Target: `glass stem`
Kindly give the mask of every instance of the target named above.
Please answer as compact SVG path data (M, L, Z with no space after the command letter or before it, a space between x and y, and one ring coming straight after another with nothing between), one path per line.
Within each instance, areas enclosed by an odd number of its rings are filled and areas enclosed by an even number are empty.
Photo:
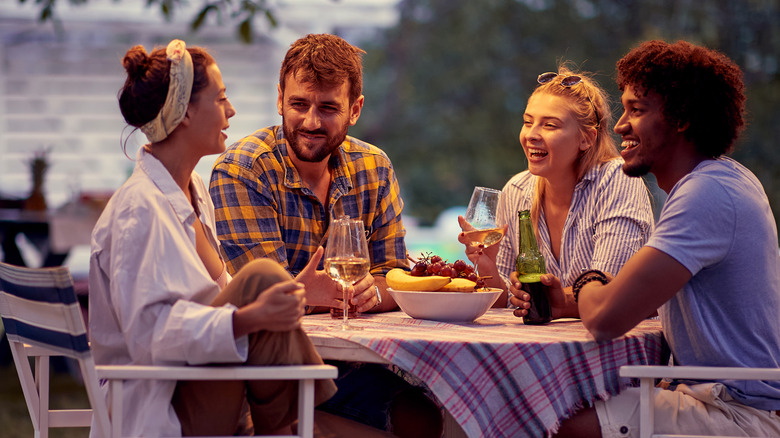
M479 256L478 256L474 263L474 271L479 277L478 268ZM480 246L478 245L477 245L478 247Z
M343 312L344 310L343 317L343 325L346 326L348 325L348 314L349 308L348 295L348 290L346 282L342 282L343 292L343 307L344 305Z

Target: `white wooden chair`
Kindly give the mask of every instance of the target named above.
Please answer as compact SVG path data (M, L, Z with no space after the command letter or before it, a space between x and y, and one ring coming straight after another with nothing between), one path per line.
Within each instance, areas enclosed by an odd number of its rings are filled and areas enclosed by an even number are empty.
M337 377L337 368L327 365L300 365L257 367L240 366L230 367L162 366L95 366L88 341L83 317L72 286L72 277L65 267L32 269L0 263L0 312L35 433L36 438L47 438L49 427L90 427L94 415L101 437L120 437L122 428L122 381L140 379L165 380L299 380L298 417L298 437L313 437L314 380ZM91 409L67 410L49 410L49 356L65 355L77 360L89 400ZM99 388L99 379L109 381L109 404ZM34 374L29 359L34 358Z
M640 382L640 438L706 438L699 435L671 435L654 433L654 405L651 401L656 379L662 378L704 380L776 380L780 381L780 368L754 368L720 367L680 366L622 366L619 372L622 377L638 378ZM710 434L707 438L713 437Z

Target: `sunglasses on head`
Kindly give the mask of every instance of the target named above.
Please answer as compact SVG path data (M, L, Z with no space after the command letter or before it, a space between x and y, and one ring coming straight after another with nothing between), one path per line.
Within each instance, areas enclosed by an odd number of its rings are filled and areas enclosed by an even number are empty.
M583 81L582 77L575 75L569 75L562 78L560 85L565 88L569 88L581 83ZM537 82L542 85L547 84L560 75L554 72L541 73L537 78ZM586 88L586 95L592 107L597 120L596 129L600 128L600 117L597 109Z

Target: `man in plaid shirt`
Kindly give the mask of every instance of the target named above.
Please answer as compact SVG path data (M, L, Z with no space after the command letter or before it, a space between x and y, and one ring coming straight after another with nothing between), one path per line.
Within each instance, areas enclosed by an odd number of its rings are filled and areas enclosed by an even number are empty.
M394 267L408 267L401 214L403 206L394 170L388 156L379 148L346 135L348 127L357 123L363 104L361 50L332 35L310 35L294 43L281 67L277 107L284 125L263 128L234 144L216 161L211 178L210 191L215 207L217 227L229 272L234 273L254 258L267 257L275 259L306 285L306 301L320 311L337 306L342 293L321 267L322 248L325 243L330 219L343 215L362 220L365 225L371 258L370 275L355 284L353 302L361 312L394 310L397 306L386 290L384 275Z
M348 128L357 122L363 107L361 50L332 35L307 35L294 43L288 51L280 71L277 106L283 125L260 129L231 146L216 162L211 176L210 193L215 208L216 227L229 272L234 273L254 258L267 257L275 259L305 285L308 311L325 311L331 307L340 307L341 290L321 268L330 220L344 215L363 221L367 235L371 262L370 273L355 284L351 302L359 312L395 310L397 305L386 290L385 274L394 267L408 268L401 213L403 206L394 170L388 156L379 148L347 135ZM441 436L442 412L420 389L413 387L381 365L365 364L357 367L337 362L340 370L338 394L319 408L384 430L392 430L396 436Z

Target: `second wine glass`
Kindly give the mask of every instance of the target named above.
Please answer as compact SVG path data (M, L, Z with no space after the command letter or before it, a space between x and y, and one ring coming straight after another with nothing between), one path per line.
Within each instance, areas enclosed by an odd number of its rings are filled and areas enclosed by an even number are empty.
M349 311L349 288L357 281L363 278L369 271L370 262L363 221L342 217L331 222L325 252L324 268L329 276L340 284L343 292L343 300L344 312L341 326L342 330L359 330L360 328L350 325L348 321Z
M490 246L500 241L503 236L503 227L499 226L496 220L496 215L499 198L501 191L495 189L477 186L474 190L469 203L466 214L465 219L474 229L464 233L470 241L471 246L482 245L486 247ZM476 261L475 263L475 272L478 269Z

